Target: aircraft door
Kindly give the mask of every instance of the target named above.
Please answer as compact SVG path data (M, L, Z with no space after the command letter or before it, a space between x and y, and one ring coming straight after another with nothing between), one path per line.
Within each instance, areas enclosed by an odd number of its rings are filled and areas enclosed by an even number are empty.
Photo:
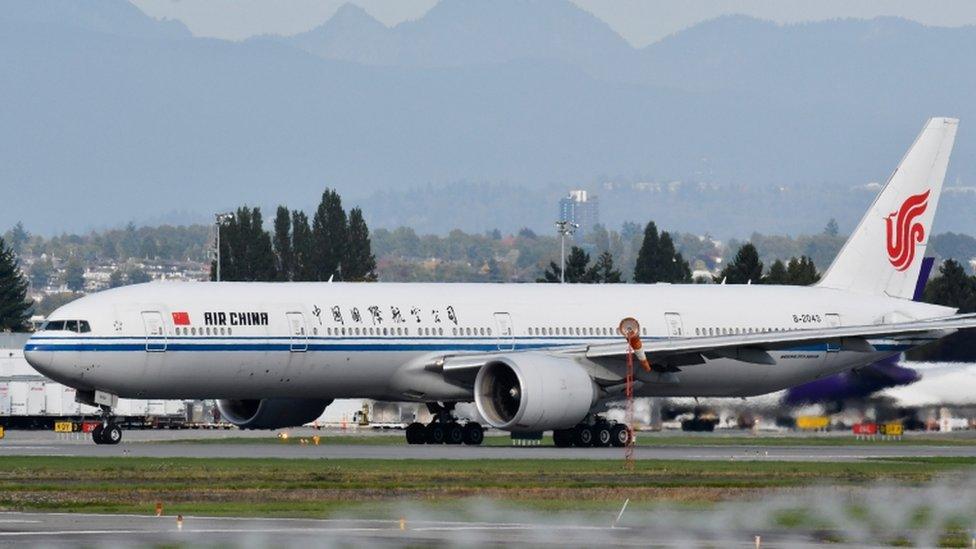
M683 324L679 313L665 313L665 320L669 337L673 338L676 337L684 337L683 330Z
M515 341L513 324L510 313L504 312L495 312L494 317L496 332L497 349L502 351L513 350Z
M164 322L161 313L157 311L142 311L142 317L145 329L146 341L146 352L162 352L166 351L167 345L167 340Z
M839 314L835 313L829 313L824 315L826 323L828 328L833 328L840 327L841 325ZM840 352L840 346L839 342L827 342L827 352Z
M288 312L286 314L288 323L290 339L290 352L303 352L307 351L308 345L308 337L305 319L303 313L299 312Z

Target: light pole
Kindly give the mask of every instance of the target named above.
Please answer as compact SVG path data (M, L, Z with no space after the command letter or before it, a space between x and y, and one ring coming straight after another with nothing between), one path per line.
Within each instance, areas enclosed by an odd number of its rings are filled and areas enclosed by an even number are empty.
M565 220L556 221L555 224L557 231L561 236L561 252L560 275L560 283L565 283L565 242L566 236L574 234L575 232L580 226L579 224L570 222Z
M221 257L220 234L221 226L223 222L233 218L233 213L215 213L216 227L216 251L215 255L216 265L216 281L221 282Z

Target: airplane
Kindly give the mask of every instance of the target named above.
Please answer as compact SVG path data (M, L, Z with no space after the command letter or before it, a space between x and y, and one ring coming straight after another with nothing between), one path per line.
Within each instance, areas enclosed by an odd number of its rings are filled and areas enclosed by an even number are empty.
M123 287L89 295L57 309L25 345L25 359L44 376L77 389L80 401L101 407L104 418L92 436L97 444L116 444L123 436L110 411L118 397L142 399L216 399L223 418L241 428L276 429L314 421L334 398L355 398L426 403L435 416L429 424L412 423L405 431L408 443L480 444L484 435L481 423L456 419L454 405L473 401L480 416L493 428L514 432L552 431L556 446L621 446L633 440L629 426L608 422L598 413L607 401L622 399L629 385L635 396L702 397L743 397L773 392L860 367L975 325L976 315L959 315L953 308L912 301L958 125L956 118L931 118L820 281L813 286L624 284L611 285L240 282L176 283L157 282ZM627 380L629 359L636 358L632 385Z

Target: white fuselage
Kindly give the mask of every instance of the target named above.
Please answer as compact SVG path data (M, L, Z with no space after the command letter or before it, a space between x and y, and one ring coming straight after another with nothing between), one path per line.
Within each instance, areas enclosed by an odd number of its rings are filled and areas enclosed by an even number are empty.
M953 310L901 299L855 294L826 288L747 285L637 285L317 283L152 283L115 289L88 296L58 309L48 320L86 320L91 332L40 331L24 347L27 360L44 375L78 389L103 391L129 398L339 398L364 397L385 400L472 401L471 388L449 381L428 365L438 357L474 352L512 351L623 341L615 330L623 317L639 319L644 340L870 324L945 316ZM802 346L771 352L774 364L759 364L715 356L673 374L640 374L642 396L749 396L773 391L869 363L919 342L872 341L877 352L851 352L827 345Z

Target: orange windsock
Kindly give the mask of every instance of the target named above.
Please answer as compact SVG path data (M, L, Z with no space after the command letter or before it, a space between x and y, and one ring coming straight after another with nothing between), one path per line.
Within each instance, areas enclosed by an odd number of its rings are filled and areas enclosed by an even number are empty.
M652 369L645 353L642 348L642 343L639 336L640 329L638 321L631 317L623 319L620 323L618 330L627 340L630 347L637 357L643 369L647 372L651 372Z

